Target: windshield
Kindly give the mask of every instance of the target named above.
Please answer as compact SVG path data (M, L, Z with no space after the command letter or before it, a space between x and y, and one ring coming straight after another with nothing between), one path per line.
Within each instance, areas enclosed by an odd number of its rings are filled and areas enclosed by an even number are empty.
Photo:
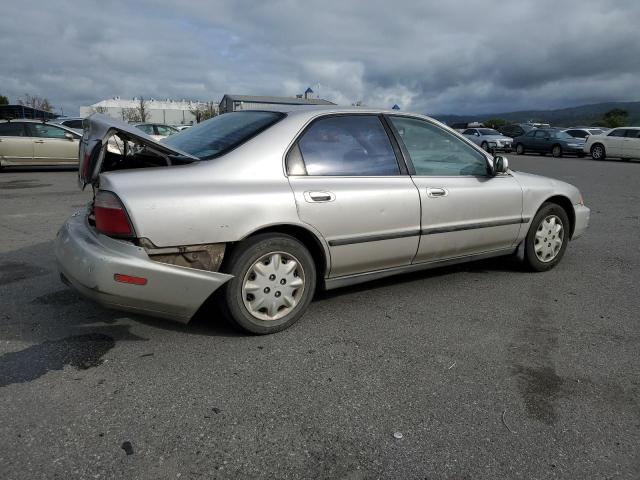
M162 143L183 151L204 160L215 158L235 148L269 127L286 115L279 112L251 111L224 113L164 139Z
M483 128L481 128L477 130L479 131L481 135L501 135L499 132L493 129Z
M561 132L555 132L553 135L554 138L565 139L573 139L573 137L567 133L563 131Z

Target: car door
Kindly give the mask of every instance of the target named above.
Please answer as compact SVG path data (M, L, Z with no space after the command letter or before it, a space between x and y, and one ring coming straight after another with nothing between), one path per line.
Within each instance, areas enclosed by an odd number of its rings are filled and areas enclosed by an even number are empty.
M535 134L536 130L531 130L522 136L518 138L518 143L521 143L524 147L526 151L535 151L536 149L535 138Z
M24 164L31 163L33 159L33 150L34 148L33 139L29 138L23 122L10 121L10 122L0 122L0 164L12 165L13 164Z
M640 129L626 129L625 133L625 137L623 141L623 147L622 156L625 158L640 158Z
M33 138L34 152L33 163L42 165L53 164L77 164L78 160L79 141L80 135L71 132L60 127L45 123L28 123L27 126L30 131Z
M599 140L604 144L607 157L621 157L623 153L623 146L625 138L625 128L617 128L608 133L606 136Z
M388 115L389 120L405 155L410 161L412 178L420 193L422 207L421 216L421 239L414 263L431 262L514 248L519 231L523 222L522 215L523 194L520 184L509 174L489 175L487 157L476 148L432 122L419 118L394 115Z
M287 155L287 169L289 181L294 194L300 219L321 233L328 243L331 261L330 276L337 277L401 266L410 264L417 251L420 232L420 197L401 160L399 151L393 145L381 117L371 114L325 115L313 121L299 137Z
M550 132L543 130L535 130L533 138L533 150L540 152L547 152L551 150Z

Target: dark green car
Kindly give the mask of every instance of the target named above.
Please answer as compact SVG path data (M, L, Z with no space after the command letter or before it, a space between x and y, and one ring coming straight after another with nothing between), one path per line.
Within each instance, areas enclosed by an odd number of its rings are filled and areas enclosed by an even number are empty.
M583 148L585 139L575 138L560 129L535 129L513 139L513 143L517 154L524 154L528 152L533 152L541 154L551 153L555 157L560 157L566 154L576 155L580 157L584 156Z

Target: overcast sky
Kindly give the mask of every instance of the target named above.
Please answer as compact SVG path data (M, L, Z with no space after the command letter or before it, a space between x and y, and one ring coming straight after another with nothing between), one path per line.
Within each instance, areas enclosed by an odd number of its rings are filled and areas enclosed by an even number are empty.
M0 92L12 101L24 93L46 97L67 115L78 115L78 108L112 96L213 100L218 101L224 93L293 96L310 86L322 97L344 105L360 100L369 106L391 107L396 102L404 110L431 113L477 113L554 108L604 101L640 100L640 0L538 0L460 1L456 0L376 1L327 0L311 2L279 1L188 1L22 1L3 1L0 17Z

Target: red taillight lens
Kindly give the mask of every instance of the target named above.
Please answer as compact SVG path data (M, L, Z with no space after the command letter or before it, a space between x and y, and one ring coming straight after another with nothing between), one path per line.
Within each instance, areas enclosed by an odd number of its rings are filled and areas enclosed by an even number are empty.
M133 237L133 230L130 224L127 213L118 197L114 193L106 191L99 190L96 195L94 203L94 210L96 229L103 234L112 236L129 237Z

